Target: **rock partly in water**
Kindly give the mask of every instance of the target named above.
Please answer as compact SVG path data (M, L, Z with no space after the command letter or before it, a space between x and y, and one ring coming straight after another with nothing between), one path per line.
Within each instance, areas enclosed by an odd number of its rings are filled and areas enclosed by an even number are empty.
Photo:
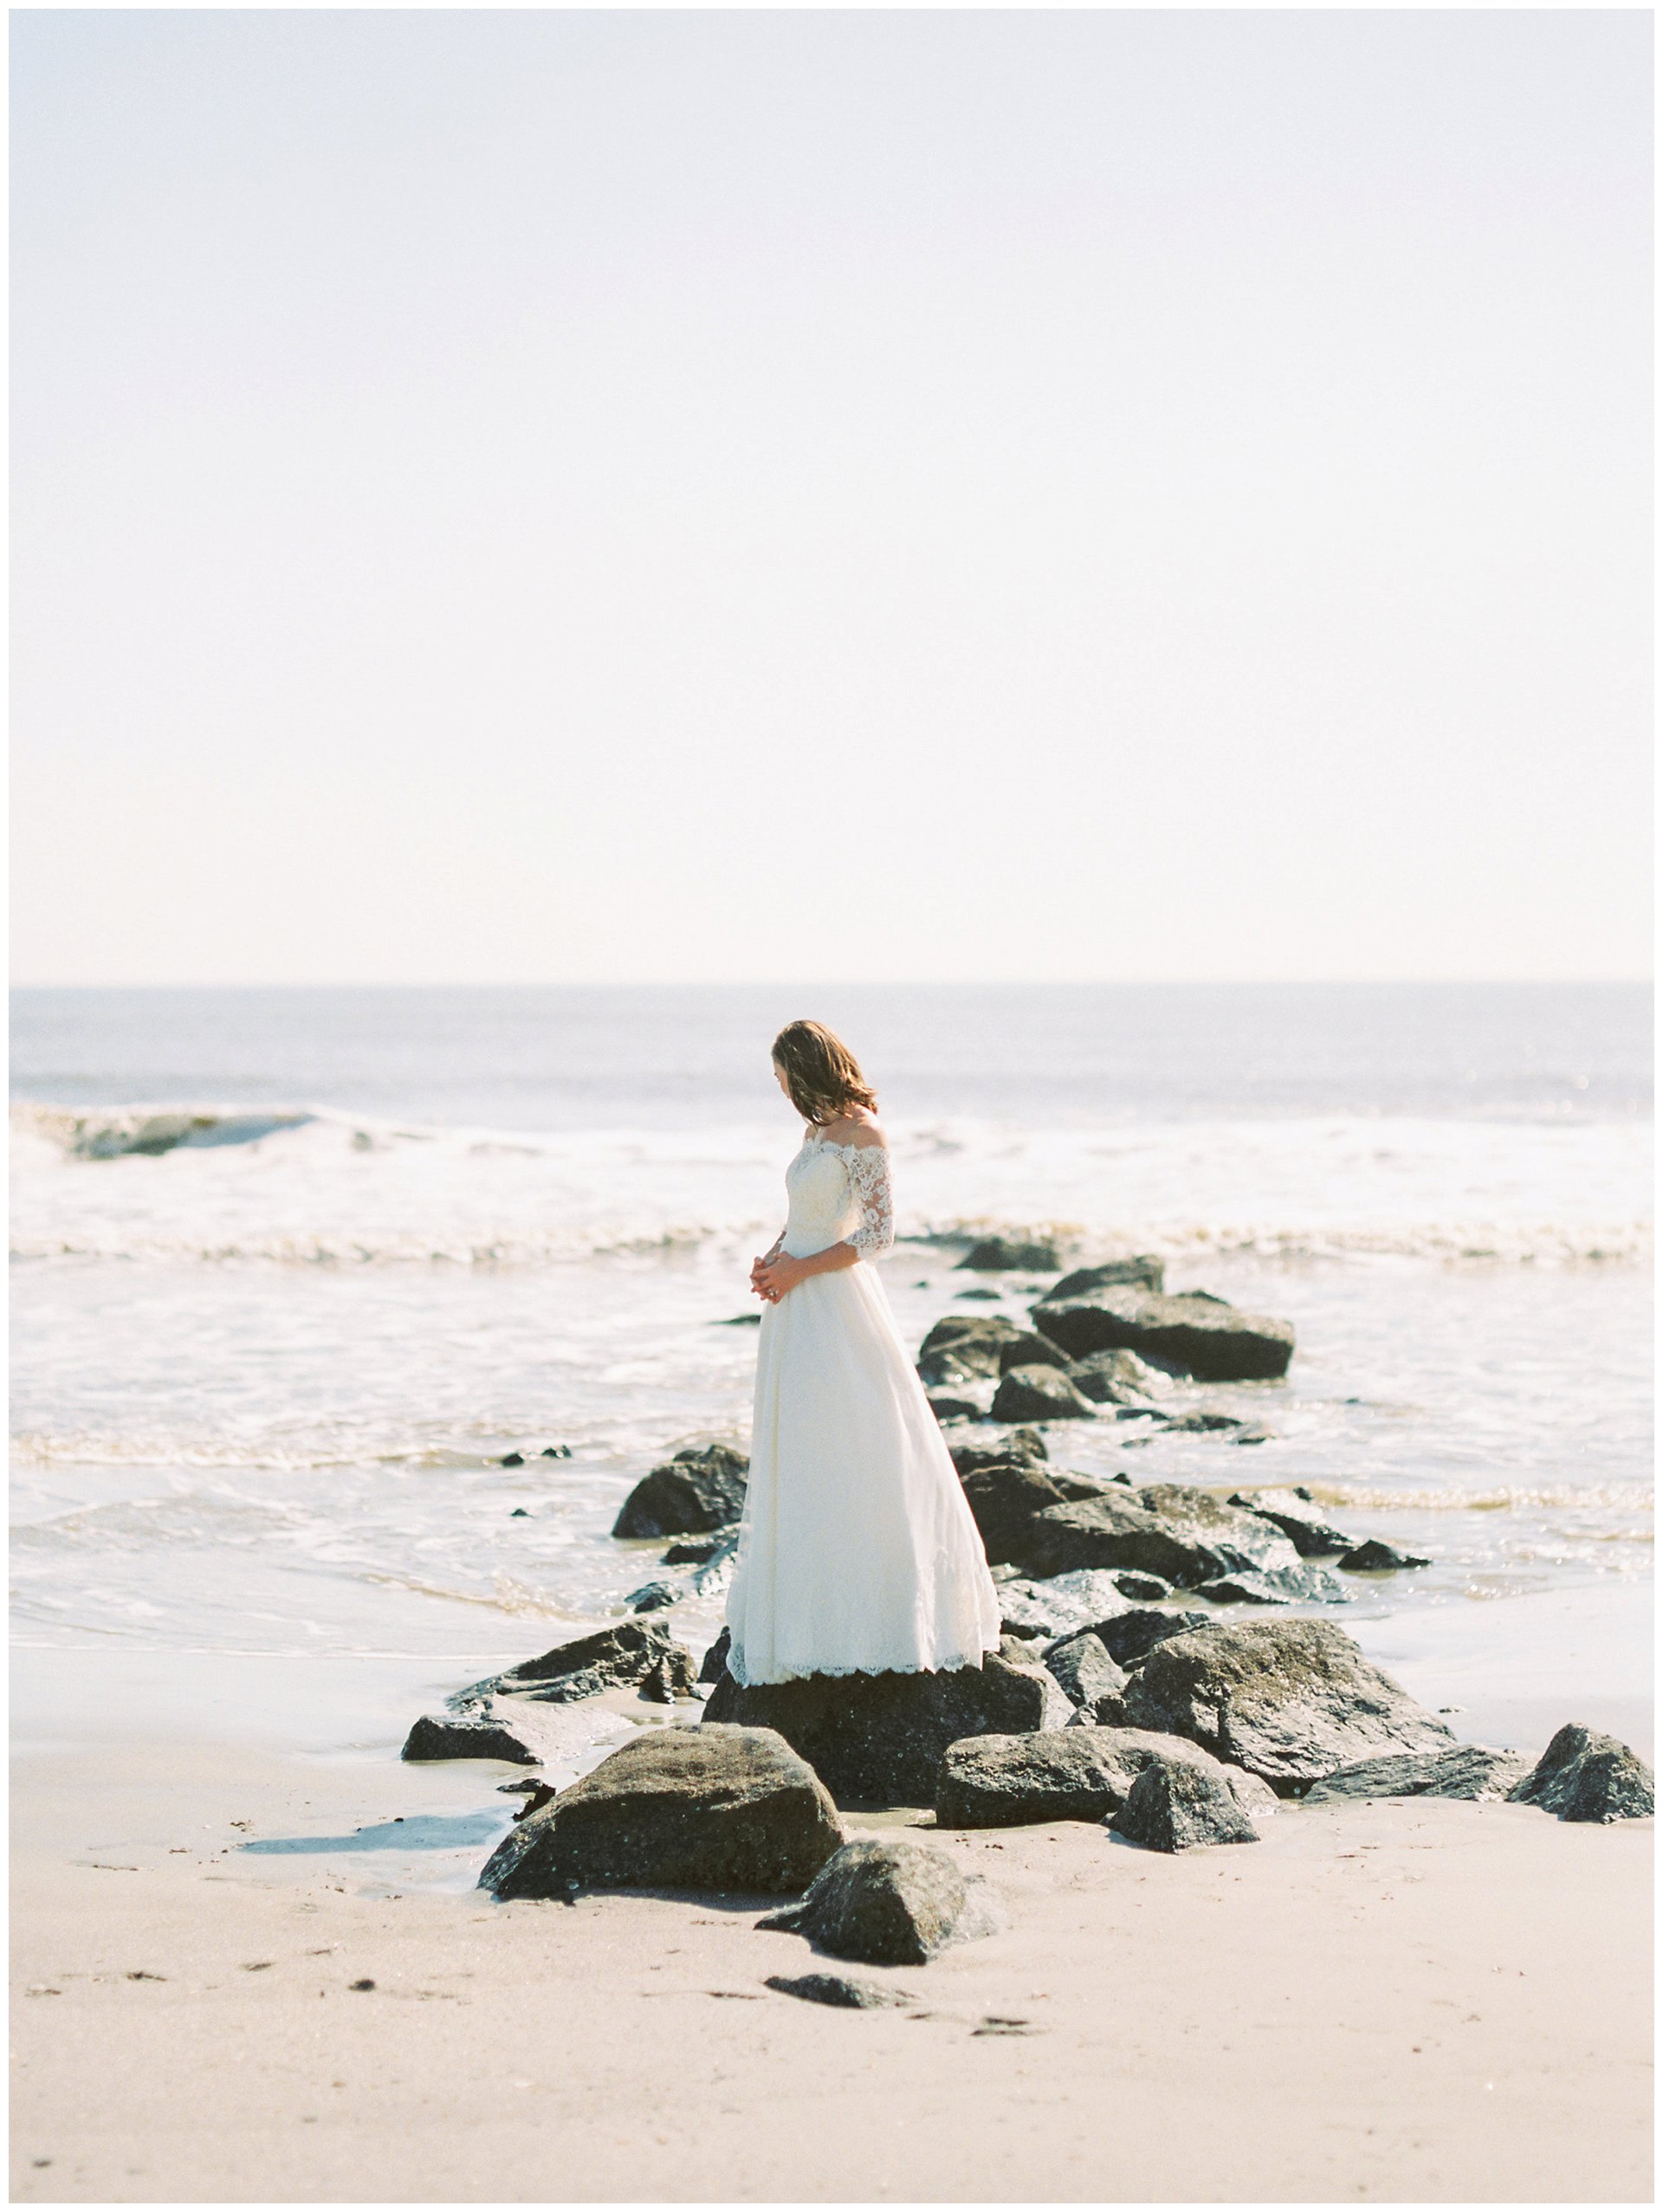
M1325 1557L1354 1549L1356 1540L1326 1523L1304 1487L1293 1487L1233 1493L1227 1502L1233 1506L1260 1515L1289 1538L1302 1557Z
M571 1704L605 1690L642 1682L662 1660L691 1668L691 1655L663 1622L632 1619L550 1650L471 1687L452 1702L463 1707L493 1691L539 1703Z
M1314 1784L1304 1797L1308 1805L1344 1800L1427 1796L1474 1801L1506 1797L1530 1769L1528 1755L1472 1744L1459 1744L1441 1751L1389 1755L1343 1768Z
M999 1915L985 1884L968 1882L945 1854L916 1843L864 1838L844 1844L819 1872L799 1904L762 1920L760 1927L801 1934L831 1955L870 1964L922 1965L951 1944L993 1931Z
M965 1737L994 1732L1016 1734L1064 1725L1072 1710L1052 1676L1040 1665L1024 1666L989 1653L980 1667L929 1672L814 1677L777 1684L741 1686L724 1674L705 1708L704 1724L735 1724L775 1729L814 1769L839 1802L927 1806L934 1804L940 1761L949 1744Z
M1511 1801L1536 1806L1569 1821L1604 1823L1650 1816L1654 1813L1654 1775L1652 1769L1619 1739L1576 1724L1569 1724L1557 1731L1539 1761L1510 1793Z
M915 1995L859 1977L823 1972L798 1976L771 1976L766 1978L765 1986L778 1992L809 2002L841 2008L870 2009L907 2008L919 2002Z
M1040 1303L1030 1310L1034 1325L1077 1360L1104 1349L1127 1348L1151 1363L1209 1381L1275 1379L1285 1374L1294 1349L1294 1329L1287 1322L1242 1311L1201 1293L1165 1297L1135 1290L1110 1288Z
M956 1264L959 1270L982 1271L1026 1271L1042 1273L1052 1271L1061 1264L1055 1241L1047 1239L1018 1239L997 1235L980 1240Z
M1378 1539L1369 1539L1343 1554L1336 1563L1342 1569L1353 1573L1384 1573L1428 1567L1432 1562L1428 1558L1407 1554Z
M1001 1375L1014 1368L1034 1365L1061 1369L1068 1367L1067 1355L1057 1346L1037 1332L1023 1330L1000 1346L1000 1371Z
M1070 1361L1068 1371L1072 1381L1093 1402L1111 1404L1145 1413L1151 1418L1165 1418L1150 1400L1174 1387L1171 1378L1124 1349L1110 1349Z
M958 1388L949 1386L942 1388L926 1390L927 1400L938 1423L944 1427L951 1423L978 1419L987 1408L976 1399L962 1395Z
M1226 1782L1200 1766L1185 1760L1161 1757L1152 1760L1134 1782L1123 1805L1111 1819L1116 1832L1128 1840L1150 1849L1174 1853L1199 1847L1258 1841L1258 1831Z
M1244 1603L1274 1606L1297 1602L1349 1603L1351 1594L1325 1568L1308 1562L1301 1562L1294 1567L1267 1570L1246 1570L1220 1576L1199 1586L1194 1594L1213 1603Z
M1043 1654L1044 1664L1073 1704L1079 1706L1123 1691L1129 1678L1111 1658L1101 1639L1093 1632L1084 1631L1063 1638L1047 1646Z
M477 1759L501 1760L521 1765L540 1765L544 1754L526 1730L515 1727L513 1718L488 1708L467 1713L421 1716L412 1725L402 1750L401 1758L409 1761Z
M1019 1340L1026 1333L1017 1324L1000 1316L948 1315L935 1323L923 1339L917 1360L922 1373L935 1362L948 1356L956 1362L961 1375L996 1378L1000 1372L1000 1354L1004 1344Z
M812 1880L844 1840L832 1797L807 1763L767 1729L664 1727L647 1730L515 1827L489 1860L479 1885L501 1898L566 1897L575 1890L639 1887L765 1893L799 1891Z
M1327 1620L1294 1620L1205 1627L1157 1643L1124 1693L1125 1708L1136 1725L1182 1736L1283 1789L1293 1789L1379 1754L1444 1750L1453 1742L1451 1730L1365 1658L1355 1640Z
M1071 1380L1061 1366L1032 1364L1010 1368L1002 1376L990 1408L993 1419L1017 1422L1097 1418L1097 1407Z
M680 1585L666 1581L657 1581L645 1585L631 1593L626 1601L632 1613L638 1614L669 1608L679 1601L684 1593Z
M1164 1288L1164 1263L1155 1256L1138 1255L1077 1270L1064 1276L1046 1294L1045 1302L1060 1301L1109 1288L1133 1288L1159 1294Z
M1120 1593L1129 1600L1142 1603L1148 1603L1170 1597L1174 1587L1158 1576L1129 1570L1116 1573L1114 1580Z
M982 1466L1018 1458L1045 1462L1049 1458L1042 1431L1031 1426L1019 1426L995 1431L985 1431L973 1439L962 1436L948 1439L949 1454L961 1478Z
M635 1486L613 1526L612 1534L620 1538L660 1537L715 1531L738 1520L743 1510L748 1459L725 1444L715 1443L703 1447L689 1447L653 1470Z
M1044 1577L1081 1567L1129 1569L1154 1575L1186 1589L1243 1570L1299 1575L1300 1559L1290 1540L1264 1519L1229 1506L1192 1484L1157 1484L1121 1496L1109 1485L1094 1498L1038 1511L1013 1546L1010 1556L1027 1575Z
M709 1534L677 1541L670 1543L662 1556L662 1563L668 1565L703 1565L709 1562L738 1536L738 1523L734 1523Z

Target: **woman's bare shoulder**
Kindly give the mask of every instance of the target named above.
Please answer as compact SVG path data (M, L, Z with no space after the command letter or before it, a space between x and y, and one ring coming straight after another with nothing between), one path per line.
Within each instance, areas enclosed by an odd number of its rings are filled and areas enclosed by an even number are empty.
M838 1134L835 1141L841 1144L852 1144L862 1148L886 1146L887 1141L884 1133L875 1115L866 1109L858 1109L841 1118L837 1126Z

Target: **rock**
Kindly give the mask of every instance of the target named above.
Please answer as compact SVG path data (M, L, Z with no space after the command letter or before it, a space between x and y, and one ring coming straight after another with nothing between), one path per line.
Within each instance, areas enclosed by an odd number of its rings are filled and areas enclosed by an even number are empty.
M1468 1744L1459 1744L1442 1751L1390 1755L1343 1768L1312 1785L1304 1801L1309 1804L1343 1800L1406 1797L1423 1795L1472 1801L1506 1797L1531 1769L1528 1755Z
M1112 1659L1101 1639L1092 1631L1083 1631L1063 1638L1049 1646L1043 1653L1043 1662L1073 1704L1078 1706L1123 1691L1129 1678Z
M1303 1489L1275 1488L1252 1492L1236 1492L1227 1501L1233 1506L1258 1514L1287 1536L1302 1557L1321 1557L1352 1549L1355 1540L1324 1523Z
M1127 1407L1129 1414L1165 1418L1150 1400L1156 1394L1172 1388L1171 1380L1125 1349L1107 1349L1069 1361L1067 1372L1078 1388L1095 1402Z
M1013 1421L1047 1420L1060 1419L1095 1418L1097 1410L1092 1401L1071 1381L1060 1365L1030 1365L1013 1368L1004 1374L990 1407L993 1419Z
M411 1727L400 1755L405 1760L496 1759L523 1765L540 1764L542 1753L508 1720L486 1711L465 1714L427 1715L419 1717Z
M479 1885L501 1898L565 1897L575 1889L643 1887L756 1893L796 1891L812 1881L843 1843L843 1831L830 1796L809 1765L767 1729L663 1727L647 1730L515 1827L488 1860Z
M817 1973L794 1977L778 1976L766 1977L765 1987L806 2001L843 2008L903 2008L918 2002L916 1997L906 1992L857 1977L825 1973Z
M1344 1553L1336 1562L1343 1570L1354 1573L1380 1573L1427 1567L1433 1562L1427 1558L1407 1554L1378 1539L1369 1539Z
M1216 1775L1182 1759L1156 1758L1137 1776L1112 1822L1116 1832L1131 1842L1168 1853L1213 1844L1245 1843L1259 1840L1258 1832L1226 1784Z
M1115 1260L1067 1273L1046 1294L1046 1301L1062 1301L1103 1289L1130 1287L1158 1294L1164 1290L1164 1264L1158 1258L1144 1255Z
M1205 1627L1156 1643L1123 1696L1126 1711L1137 1726L1182 1736L1282 1788L1312 1782L1362 1760L1388 1752L1443 1750L1453 1741L1449 1730L1365 1659L1354 1640L1329 1620L1301 1619Z
M936 1821L942 1827L961 1828L1028 1825L1058 1820L1101 1821L1123 1802L1129 1779L1107 1739L1114 1731L1089 1728L1071 1728L1020 1736L984 1735L950 1745L942 1764L936 1802Z
M996 1377L1000 1371L1000 1350L1005 1342L1019 1339L1027 1332L1003 1316L948 1315L937 1321L923 1339L919 1354L920 1372L933 1360L948 1355L959 1363L962 1374Z
M1303 1562L1291 1568L1259 1571L1249 1570L1218 1577L1199 1586L1194 1594L1213 1603L1242 1602L1264 1605L1281 1605L1297 1601L1334 1603L1350 1602L1350 1594L1323 1568Z
M679 1646L657 1659L640 1684L641 1694L651 1702L668 1704L678 1699L693 1697L698 1679L689 1652Z
M552 1458L571 1458L573 1455L571 1446L565 1444L543 1447L539 1456ZM747 1317L760 1319L760 1316Z
M955 1291L952 1294L956 1299L973 1301L998 1301L1002 1295L998 1290L982 1286L974 1286Z
M844 1844L819 1872L799 1904L763 1919L760 1927L803 1934L825 1952L868 1964L924 1964L949 1944L992 1931L991 1899L973 1897L973 1888L946 1854L916 1843L864 1838Z
M1152 1574L1181 1588L1193 1588L1223 1575L1246 1569L1297 1569L1300 1560L1289 1540L1260 1517L1223 1504L1207 1492L1188 1485L1159 1483L1120 1497L1107 1484L1095 1499L1043 1510L1027 1524L1011 1556L1026 1574L1044 1577L1078 1567L1121 1568Z
M990 1653L980 1667L929 1672L825 1677L743 1688L725 1674L706 1705L703 1724L735 1724L775 1729L813 1768L840 1803L934 1804L940 1761L948 1744L964 1737L993 1732L1022 1733L1065 1724L1071 1708L1052 1677L1040 1665L1022 1666Z
M943 1761L936 1806L938 1825L958 1827L1028 1825L1059 1818L1099 1821L1118 1811L1140 1774L1154 1762L1187 1762L1218 1779L1248 1816L1275 1812L1275 1796L1259 1778L1225 1766L1194 1743L1166 1735L1129 1728L1081 1725L1077 1719L1064 1730L1020 1737L983 1736L951 1746Z
M1105 1493L1109 1478L1084 1475L1048 1465L1046 1471L1064 1503L1097 1498Z
M1114 1580L1119 1592L1129 1601L1146 1602L1168 1598L1173 1593L1173 1586L1159 1576L1128 1570L1115 1574Z
M1213 1625L1212 1616L1196 1609L1136 1608L1093 1622L1093 1628L1116 1663L1126 1670L1140 1665L1159 1642Z
M725 1625L707 1652L699 1670L697 1679L701 1685L715 1684L721 1680L726 1671L727 1658L731 1646L731 1630Z
M1037 1366L1063 1369L1069 1365L1066 1355L1047 1339L1033 1331L1019 1331L1014 1337L1003 1342L1000 1348L1000 1371L1002 1375L1015 1367Z
M1295 1346L1294 1330L1289 1323L1246 1313L1200 1293L1163 1297L1136 1290L1108 1288L1063 1299L1042 1302L1030 1310L1035 1326L1077 1360L1107 1349L1124 1348L1151 1361L1207 1381L1221 1381L1278 1378L1286 1372Z
M691 1655L675 1641L667 1625L631 1620L553 1649L463 1691L453 1703L463 1710L496 1692L540 1703L572 1703L607 1689L642 1682L661 1660L691 1662Z
M1020 1578L1002 1582L999 1588L1002 1627L1019 1635L1050 1641L1090 1626L1094 1626L1128 1608L1113 1576L1100 1570L1083 1570L1038 1582Z
M1008 1459L980 1466L961 1478L964 1493L982 1537L989 1564L1006 1563L1036 1513L1064 1501L1062 1494L1044 1466L1025 1459Z
M680 1587L671 1582L658 1581L648 1584L630 1594L626 1601L634 1614L642 1614L667 1608L676 1603L683 1594Z
M714 1531L740 1519L743 1508L748 1459L728 1446L716 1442L706 1447L689 1447L649 1473L632 1491L612 1528L614 1537L655 1537Z
M710 1325L734 1326L759 1326L762 1316L759 1311L744 1313L735 1316L720 1318Z
M517 1452L511 1452L501 1458L498 1464L506 1468L518 1467L525 1465L524 1456Z
M1238 1417L1205 1409L1199 1409L1182 1413L1168 1416L1165 1424L1169 1433L1222 1433L1247 1430L1249 1424Z
M529 1517L527 1509L521 1507L516 1507L511 1510L510 1517Z
M948 1392L926 1391L927 1400L939 1424L944 1426L950 1422L978 1419L984 1409L974 1400L954 1395Z
M1045 1273L1061 1264L1056 1245L1051 1239L1018 1240L998 1235L980 1240L956 1264L958 1269L981 1271L1025 1271Z
M1654 1775L1631 1749L1611 1737L1575 1723L1560 1728L1531 1771L1510 1791L1511 1801L1536 1806L1569 1821L1608 1823L1620 1820L1647 1817L1654 1813Z
M1045 1462L1049 1457L1041 1431L1031 1426L1015 1426L974 1442L958 1440L949 1444L949 1452L956 1471L961 1478L980 1466L1003 1463L1014 1458Z
M526 1791L521 1804L513 1816L516 1823L552 1800L559 1793L553 1784L539 1781L535 1782L505 1787L521 1788Z
M712 1561L723 1548L734 1543L738 1531L736 1523L712 1533L672 1543L662 1556L662 1563L667 1565L704 1564Z

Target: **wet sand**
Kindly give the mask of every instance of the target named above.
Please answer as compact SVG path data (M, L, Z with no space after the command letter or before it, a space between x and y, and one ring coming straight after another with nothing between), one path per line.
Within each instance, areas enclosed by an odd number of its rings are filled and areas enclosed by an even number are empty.
M1004 1891L1011 1929L913 1970L853 1969L916 1995L896 2012L838 2012L768 1991L764 1977L831 1967L797 1937L755 1930L768 1901L634 1896L501 1908L467 1885L504 1817L500 1766L398 1767L132 1737L92 1751L44 1744L20 1754L14 1805L12 2189L16 2202L1638 2202L1650 2199L1651 1823L1578 1828L1521 1807L1411 1802L1285 1808L1258 1844L1162 1860L1080 1823L930 1838ZM361 1847L261 1853L246 1844L334 1836ZM849 1824L857 1831L927 1818L896 1813Z

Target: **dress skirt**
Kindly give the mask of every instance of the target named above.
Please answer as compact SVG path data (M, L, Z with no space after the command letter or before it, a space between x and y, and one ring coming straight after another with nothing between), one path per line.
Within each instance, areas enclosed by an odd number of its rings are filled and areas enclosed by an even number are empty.
M976 1665L1000 1643L1000 1610L981 1541L938 1424L898 1333L880 1277L868 1263L807 1277L762 1313L758 1345L750 1468L736 1568L727 1606L730 1672L740 1684L767 1684L812 1675L947 1670Z

